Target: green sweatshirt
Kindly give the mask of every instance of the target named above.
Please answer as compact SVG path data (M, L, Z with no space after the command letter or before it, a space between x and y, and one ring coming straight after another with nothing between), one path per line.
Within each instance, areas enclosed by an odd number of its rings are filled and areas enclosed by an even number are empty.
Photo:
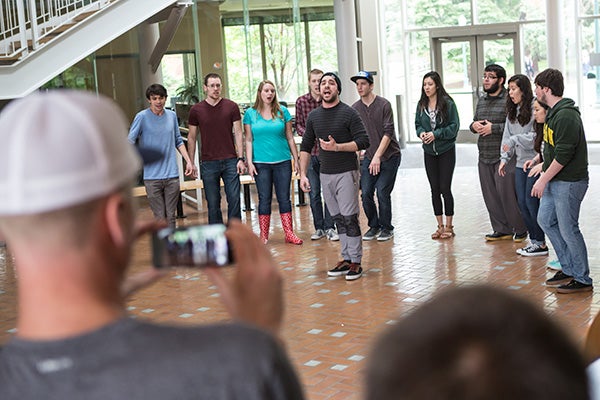
M569 181L576 181L588 179L588 165L587 146L584 129L579 110L575 105L574 101L568 98L563 98L550 109L549 108L543 132L544 142L544 147L543 156L544 162L543 169L545 172L554 159L564 167L552 180Z

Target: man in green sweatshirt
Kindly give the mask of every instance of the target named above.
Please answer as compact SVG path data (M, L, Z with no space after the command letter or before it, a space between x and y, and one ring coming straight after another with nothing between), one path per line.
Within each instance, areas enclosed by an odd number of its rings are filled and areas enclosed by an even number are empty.
M543 173L533 187L532 195L541 199L538 215L538 222L552 243L563 269L545 282L547 287L556 287L558 293L570 293L593 290L592 281L589 275L589 265L586 245L578 223L581 203L589 186L587 147L584 129L579 110L570 98L563 98L564 84L562 73L558 70L549 68L539 73L535 79L535 92L537 99L549 106L544 128Z

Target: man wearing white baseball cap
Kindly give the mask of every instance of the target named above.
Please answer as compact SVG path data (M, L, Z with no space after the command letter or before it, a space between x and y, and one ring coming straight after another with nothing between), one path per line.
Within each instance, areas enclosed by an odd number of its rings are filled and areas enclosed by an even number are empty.
M226 399L302 399L302 390L284 352L273 335L277 334L282 317L281 279L268 251L244 224L232 222L227 234L238 260L235 283L231 283L215 269L207 270L233 317L248 324L236 323L198 327L178 327L154 324L126 317L125 291L158 275L150 269L129 282L125 278L133 241L139 232L134 227L135 210L130 190L141 166L140 157L127 140L127 123L121 110L109 99L82 92L58 91L35 94L9 104L0 114L0 228L14 256L18 287L17 334L0 350L0 398L5 399ZM156 223L146 225L147 231Z

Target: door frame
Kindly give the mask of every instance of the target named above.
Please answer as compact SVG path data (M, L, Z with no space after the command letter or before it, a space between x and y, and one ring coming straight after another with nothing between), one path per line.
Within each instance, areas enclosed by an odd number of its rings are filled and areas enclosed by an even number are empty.
M469 42L471 54L470 63L470 68L472 72L471 80L473 95L473 110L475 110L476 105L482 92L483 83L481 78L485 68L485 60L483 56L483 45L484 41L489 40L509 38L513 40L514 55L514 74L521 73L522 69L522 50L520 38L520 26L515 23L503 23L501 24L479 25L463 26L448 28L434 28L429 30L430 44L430 52L431 64L434 70L438 72L443 80L444 79L442 61L442 43L455 42Z

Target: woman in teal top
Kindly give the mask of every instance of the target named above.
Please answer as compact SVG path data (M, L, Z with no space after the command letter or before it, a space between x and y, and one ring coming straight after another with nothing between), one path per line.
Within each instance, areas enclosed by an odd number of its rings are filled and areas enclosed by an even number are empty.
M286 242L300 245L303 241L294 234L292 225L290 191L290 186L292 170L292 158L298 174L298 154L293 138L291 116L288 110L278 102L274 84L266 79L259 84L254 106L246 111L243 120L246 142L246 152L248 163L248 173L255 178L259 201L259 214L260 236L264 243L268 241L271 213L272 192L274 186L277 199Z

